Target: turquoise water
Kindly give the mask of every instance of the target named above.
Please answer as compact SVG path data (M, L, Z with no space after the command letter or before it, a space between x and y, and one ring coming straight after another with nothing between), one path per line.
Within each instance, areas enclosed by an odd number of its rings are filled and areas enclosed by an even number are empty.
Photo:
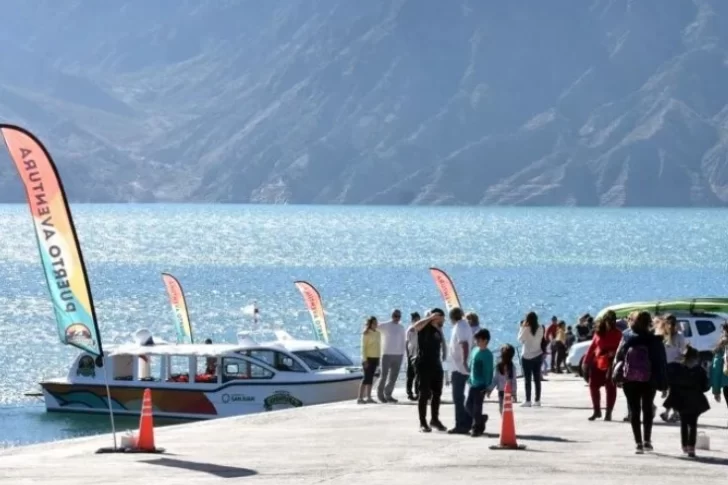
M77 205L72 208L88 268L104 342L126 342L135 330L144 327L169 340L175 338L160 271L175 273L185 290L196 337L233 342L237 331L254 327L241 308L256 300L265 324L278 324L297 337L312 337L311 324L293 280L306 278L319 288L326 306L333 343L355 356L358 352L359 330L367 314L385 318L394 306L408 312L443 304L427 270L432 265L450 272L465 307L478 312L497 342L514 341L517 324L525 311L534 310L547 319L554 313L572 323L578 314L618 302L684 296L726 296L728 212L721 210L666 210L346 207L188 205ZM0 447L109 431L106 418L46 415L39 402L22 396L44 377L64 375L75 351L59 345L28 211L25 205L0 205L0 356L3 371L0 377ZM128 419L121 426L134 426Z

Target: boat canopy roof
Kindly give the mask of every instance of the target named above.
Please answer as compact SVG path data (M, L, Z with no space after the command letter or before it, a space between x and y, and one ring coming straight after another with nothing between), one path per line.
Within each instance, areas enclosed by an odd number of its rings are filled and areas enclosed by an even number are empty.
M118 355L134 355L139 356L146 355L177 356L181 355L194 356L217 356L237 351L244 350L251 346L242 346L234 344L170 344L142 345L131 343L109 348L109 355L113 356Z
M615 312L618 318L624 318L634 311L648 311L654 314L670 312L687 312L693 314L711 313L728 314L728 298L719 298L685 298L672 300L640 302L627 303L609 306L601 310L597 315L597 319L603 317L607 311L611 310Z
M313 350L317 348L329 348L327 344L316 341L289 340L261 343L250 340L244 343L230 344L177 344L163 343L148 345L141 345L137 343L124 344L108 348L108 355L112 356L119 355L133 355L140 356L145 355L178 356L183 355L212 357L252 349L259 349L282 350L292 352L306 350Z

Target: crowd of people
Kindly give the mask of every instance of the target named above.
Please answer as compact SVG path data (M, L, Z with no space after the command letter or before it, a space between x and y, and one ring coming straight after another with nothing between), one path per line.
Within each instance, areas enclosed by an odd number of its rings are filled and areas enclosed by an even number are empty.
M368 317L362 336L362 362L364 373L360 388L358 404L376 403L372 396L376 371L381 370L376 388L378 401L382 403L397 403L392 394L403 362L407 365L406 393L409 400L418 402L419 423L421 432L430 432L434 429L452 434L469 434L476 437L483 434L487 417L482 411L483 399L496 391L502 408L506 381L510 381L516 391L515 348L509 345L502 346L497 366L489 346L491 338L489 330L481 328L477 313L465 313L459 308L452 309L448 316L453 327L448 345L444 333L445 311L435 307L422 319L418 313L412 313L410 326L406 330L401 322L402 312L394 309L389 322L379 324L375 317ZM445 382L444 362L448 362L450 384L455 411L455 425L449 430L441 423L439 413L441 396ZM430 420L426 419L430 408Z
M627 400L628 414L623 420L630 422L637 454L652 450L652 427L657 407L654 402L658 393L664 398L662 420L680 423L682 450L688 457L695 457L698 418L711 407L705 395L711 389L717 403L723 397L728 406L728 366L725 361L728 344L728 323L723 325L723 333L716 347L710 375L701 364L699 354L681 333L676 318L671 315L653 318L649 312L634 312L625 320L618 320L614 312L609 311L596 321L588 313L581 317L575 331L555 316L548 327L539 324L537 313L529 312L521 322L517 339L521 346L520 359L524 382L524 407L541 407L543 373L550 371L561 374L567 350L576 342L592 340L582 363L582 373L587 381L593 409L588 419L611 421L619 388ZM444 310L433 308L424 317L412 312L410 325L405 329L399 309L393 311L389 322L379 324L375 317L368 318L362 336L362 362L364 373L360 388L358 404L376 403L372 396L376 371L380 369L376 399L382 403L396 403L393 393L402 365L407 365L406 391L408 399L417 402L420 431L427 433L435 430L476 437L483 435L488 417L483 411L483 400L494 392L498 393L499 409L502 413L506 384L510 382L514 403L517 399L516 349L508 344L500 347L497 362L490 348L491 332L481 327L478 315L453 308L447 316L452 326L450 340L447 344L443 328L446 318ZM448 430L440 420L440 404L445 378L444 362L448 363L454 411L454 426ZM606 395L604 413L600 394L603 387Z

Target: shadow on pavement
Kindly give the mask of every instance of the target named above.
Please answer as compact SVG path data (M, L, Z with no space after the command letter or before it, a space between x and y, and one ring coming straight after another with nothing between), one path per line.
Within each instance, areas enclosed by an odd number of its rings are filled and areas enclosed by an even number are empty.
M257 475L257 472L249 469L208 463L193 462L168 458L161 458L159 459L142 461L142 463L157 465L194 471L205 473L222 478L242 478Z
M671 458L684 461L693 461L704 464L709 464L723 466L728 466L728 458L724 457L706 456L701 456L699 455L695 458L690 458L683 456L672 455L657 453L653 453L657 456L667 458Z

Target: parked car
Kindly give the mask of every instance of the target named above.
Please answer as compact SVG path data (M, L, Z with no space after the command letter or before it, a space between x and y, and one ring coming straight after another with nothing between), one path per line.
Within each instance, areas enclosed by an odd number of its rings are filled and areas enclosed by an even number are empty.
M708 367L712 361L714 348L721 334L721 325L728 318L727 314L709 313L669 312L676 317L681 331L691 346L697 349L700 353L701 361L704 366ZM573 345L569 350L566 360L566 365L570 372L583 377L581 367L585 355L592 341L585 341ZM625 330L626 326L620 330Z

